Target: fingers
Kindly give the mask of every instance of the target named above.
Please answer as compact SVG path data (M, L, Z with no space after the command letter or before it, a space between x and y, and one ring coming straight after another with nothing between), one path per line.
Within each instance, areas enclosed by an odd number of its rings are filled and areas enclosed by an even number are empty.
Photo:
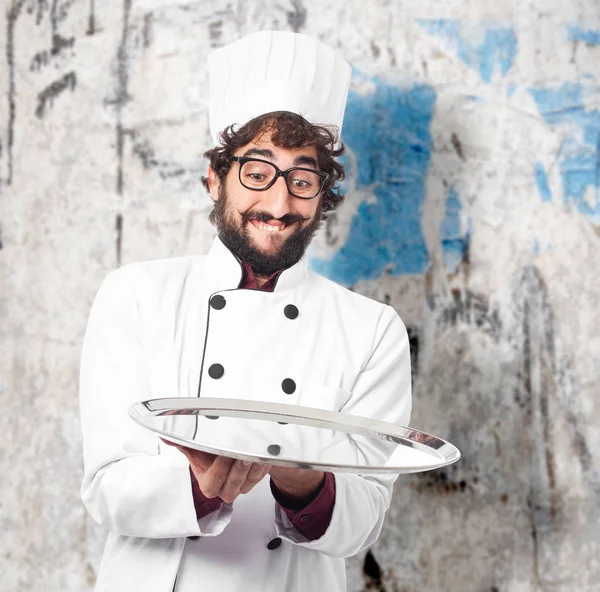
M247 493L253 489L255 485L263 479L268 473L270 466L222 457L217 457L210 469L202 474L198 481L201 489L208 498L220 497L225 503L232 503L241 494Z
M252 490L256 484L260 482L267 474L271 466L258 463L254 463L249 471L245 482L240 489L240 493L245 494Z
M236 460L231 467L226 481L223 485L219 494L220 498L227 503L232 503L242 491L241 491L247 480L247 478L252 469L252 463L246 461Z
M220 496L222 488L228 478L231 467L235 464L236 460L218 455L208 470L206 470L198 481L201 489L205 496L209 498Z
M173 443L160 438L165 444L176 447L188 460L193 473L203 494L210 499L219 497L227 503L231 503L241 494L249 493L269 472L271 465L231 459L227 457L219 456L203 452Z
M218 455L215 455L199 451L187 448L181 450L188 459L190 463L202 470L206 471L212 466Z

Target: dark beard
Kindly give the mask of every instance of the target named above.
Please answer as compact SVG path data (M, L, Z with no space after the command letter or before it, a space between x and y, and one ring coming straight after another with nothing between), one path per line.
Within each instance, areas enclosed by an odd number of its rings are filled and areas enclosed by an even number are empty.
M302 227L299 221L303 220L302 216L289 214L281 218L286 225L298 220L298 226L294 231L274 254L267 254L252 245L248 229L249 220L256 218L264 222L275 218L266 212L255 212L242 214L241 227L234 221L228 211L228 203L226 191L222 190L214 208L215 219L220 239L230 251L242 261L250 265L256 275L263 277L269 277L277 271L286 269L297 263L303 256L315 233L321 225L321 207L320 203L312 221Z

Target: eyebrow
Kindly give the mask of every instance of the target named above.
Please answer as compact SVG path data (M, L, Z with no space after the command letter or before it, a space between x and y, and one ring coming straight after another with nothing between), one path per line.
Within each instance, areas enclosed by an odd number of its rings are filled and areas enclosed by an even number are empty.
M275 158L273 151L269 149L251 148L244 152L242 156L246 157L255 156L263 157L274 162ZM318 164L315 158L306 155L302 155L295 158L293 162L294 166L303 165L308 165L312 166L316 169L318 168Z
M298 156L294 161L294 165L299 165L304 164L313 166L316 170L318 168L318 164L315 158L314 158L310 156L302 155L303 156Z
M257 156L261 156L265 158L270 160L274 160L274 153L269 149L251 148L244 152L243 157Z

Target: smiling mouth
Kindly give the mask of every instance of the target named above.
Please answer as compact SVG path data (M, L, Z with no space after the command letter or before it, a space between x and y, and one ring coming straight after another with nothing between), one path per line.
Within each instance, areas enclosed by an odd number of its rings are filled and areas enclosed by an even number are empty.
M273 220L267 223L255 219L251 219L250 221L254 227L260 230L268 232L273 233L281 232L287 228L287 224L283 223L279 221Z

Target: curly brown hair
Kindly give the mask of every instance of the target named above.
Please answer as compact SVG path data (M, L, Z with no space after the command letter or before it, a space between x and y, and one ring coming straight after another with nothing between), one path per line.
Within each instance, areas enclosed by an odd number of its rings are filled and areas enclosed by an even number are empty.
M238 128L234 125L228 126L219 136L221 146L213 148L204 153L220 182L222 183L230 169L235 151L251 142L258 137L266 133L271 135L271 142L276 146L284 148L295 148L314 146L317 152L317 159L319 170L329 175L321 197L321 219L325 220L328 213L339 207L343 202L345 197L337 184L345 178L345 168L334 159L340 156L346 151L342 143L337 149L338 134L330 127L322 125L312 124L300 115L285 111L279 111L260 115ZM208 177L201 177L202 184L208 191ZM215 224L215 212L213 208L210 215L210 221Z

